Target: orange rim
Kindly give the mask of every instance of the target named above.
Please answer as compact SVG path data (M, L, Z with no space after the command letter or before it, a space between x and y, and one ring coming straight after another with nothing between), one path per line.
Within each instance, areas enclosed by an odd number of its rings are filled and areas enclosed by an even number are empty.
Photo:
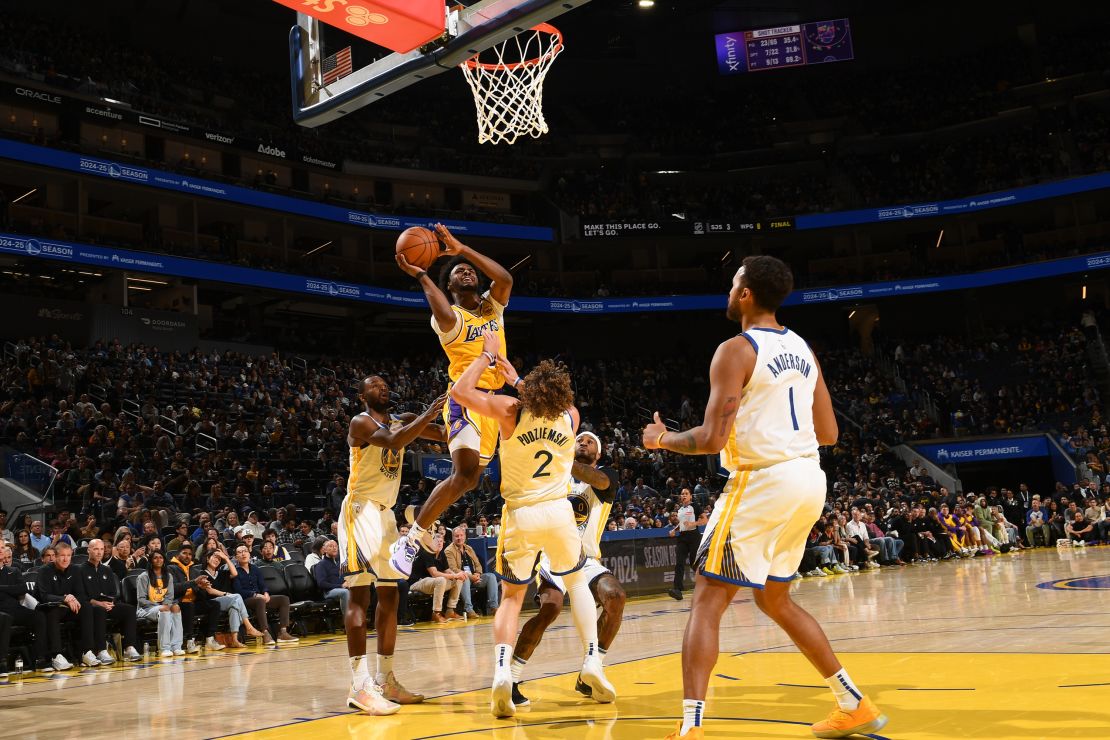
M480 54L465 61L463 65L473 70L479 68L488 71L512 71L523 67L534 66L546 59L559 53L563 47L561 31L547 23L541 23L529 30L549 34L555 38L555 42L549 50L538 57L510 64L496 63L486 63L478 61Z

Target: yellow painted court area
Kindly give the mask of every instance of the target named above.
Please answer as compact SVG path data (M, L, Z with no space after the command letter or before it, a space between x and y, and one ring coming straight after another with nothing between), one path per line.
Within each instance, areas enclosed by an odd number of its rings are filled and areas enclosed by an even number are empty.
M842 657L857 681L891 719L879 737L901 740L948 740L952 738L990 738L994 740L1034 740L1040 738L1110 738L1110 655L947 653L847 653ZM348 714L236 736L256 740L280 740L297 737L359 737L407 740L422 738L458 738L616 740L661 739L674 728L681 697L679 655L668 655L611 666L608 674L621 693L617 704L605 706L584 699L574 691L574 675L564 675L528 682L524 687L534 706L511 720L493 720L489 714L487 689L438 698L385 719ZM721 657L712 681L707 706L706 738L812 738L807 725L822 718L832 706L829 692L802 656L792 653L759 653Z

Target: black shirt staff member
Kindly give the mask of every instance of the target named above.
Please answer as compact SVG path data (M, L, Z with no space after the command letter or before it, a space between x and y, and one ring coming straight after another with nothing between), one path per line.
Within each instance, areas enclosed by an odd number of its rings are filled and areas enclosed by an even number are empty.
M88 562L77 568L84 590L83 607L89 608L93 613L94 651L100 649L95 656L83 655L82 662L90 666L89 657L95 657L100 664L105 665L116 662L107 651L107 631L109 626L122 633L125 659L138 662L142 657L136 648L137 635L136 624L136 607L120 600L120 584L111 568L102 562L105 549L103 541L95 539L88 543Z
M9 642L12 626L23 626L28 628L34 633L35 639L34 645L35 665L37 670L52 670L47 651L47 634L45 617L42 612L24 607L21 602L28 590L22 574L9 566L0 566L0 675L8 672L6 661L9 650ZM0 563L5 562L9 547L4 541L0 539Z
M704 524L701 507L693 502L691 491L685 487L680 494L677 512L678 524L670 531L669 536L676 538L676 561L673 588L667 592L672 598L681 601L683 597L685 568L687 563L694 569L696 555L700 545L701 535L698 529L699 524Z
M93 618L92 611L83 607L82 600L84 591L76 568L71 568L72 548L66 543L59 543L56 547L56 557L51 565L40 570L36 584L36 595L46 619L49 653L55 655L52 666L57 670L66 670L73 667L62 654L61 625L62 621L73 621L79 624L78 650L83 654L91 651L93 644Z

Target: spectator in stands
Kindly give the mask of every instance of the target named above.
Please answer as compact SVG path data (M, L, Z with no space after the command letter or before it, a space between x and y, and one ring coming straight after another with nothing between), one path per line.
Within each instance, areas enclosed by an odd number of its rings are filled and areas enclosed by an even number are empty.
M8 527L7 521L8 515L6 510L0 508L0 540L9 544L13 544L14 540L13 532Z
M343 587L343 580L338 561L338 543L331 540L325 540L321 552L322 556L312 569L312 573L318 587L326 600L338 599L340 606L340 613L346 614L350 593L348 589Z
M31 527L31 536L30 540L32 545L40 552L52 544L51 539L48 535L43 534L43 524L41 520L34 520Z
M223 549L212 549L205 555L204 578L198 578L196 583L216 605L217 613L228 613L231 636L228 647L235 648L247 647L238 640L240 625L249 637L262 637L263 633L253 626L249 618L249 613L240 595L232 591L232 581L238 574L236 567ZM210 634L206 641L206 649L219 650L224 647Z
M89 542L87 551L88 561L75 569L83 587L81 609L91 611L93 627L93 647L82 655L82 663L87 666L108 665L116 661L107 650L107 636L109 628L118 629L123 638L124 658L130 661L139 661L143 657L137 652L136 606L122 602L120 583L111 569L102 562L105 547L103 541L96 539ZM59 560L64 544L57 546Z
M263 534L263 547L268 542L273 548L273 559L280 561L287 561L293 559L288 549L283 546L277 544L277 532L272 529L267 529ZM307 566L307 558L306 560L306 568Z
M184 543L190 542L188 535L188 523L184 521L179 521L175 526L175 535L167 544L167 552L172 553L180 550Z
M276 639L278 643L293 643L299 640L288 633L290 601L286 595L271 595L268 591L262 574L258 567L252 567L250 563L250 551L246 545L240 544L235 549L235 567L238 573L232 573L232 585L235 592L240 595L248 611L259 625L267 625L267 611L278 611L279 631ZM263 644L271 644L275 641L267 629L262 629Z
M1094 525L1084 518L1083 512L1077 510L1073 512L1073 519L1066 524L1066 532L1069 540L1075 544L1083 546L1094 540L1096 536Z
M43 551L41 555L41 565L46 566L52 565L55 563L56 555L56 548L52 546L48 546Z
M195 620L198 605L203 607L202 612L207 617L207 624L210 629L206 631L205 637L215 635L219 614L219 608L210 608L209 600L202 597L203 591L197 581L205 577L194 578L189 574L193 564L194 547L187 539L181 545L177 552L172 558L167 568L174 583L174 593L178 600L182 625L182 637L186 653L192 654L200 651L195 635Z
M244 530L249 532L254 535L256 539L260 541L266 528L259 522L258 513L255 511L250 511L247 517L247 521L242 525Z
M84 593L80 577L75 568L71 568L72 549L64 545L58 548L54 563L40 570L36 580L36 597L42 606L45 617L48 637L48 654L53 654L52 667L58 671L70 670L73 666L62 653L61 627L62 622L75 622L79 628L77 647L80 654L91 654L94 639L92 610L84 607L80 598Z
M495 612L499 604L498 582L495 573L483 571L482 563L473 549L466 541L467 529L465 525L460 525L452 531L452 543L445 548L445 558L448 572L466 576L462 582L461 594L464 607L464 613L467 618L474 618L478 616L473 608L472 588L484 588L486 596L486 614L490 615Z
M1041 507L1040 500L1035 497L1032 501L1030 510L1027 512L1025 520L1026 527L1025 528L1026 537L1029 547L1035 547L1036 543L1034 537L1035 533L1040 533L1043 538L1044 545L1049 546L1053 544L1051 529L1045 520L1045 514Z
M871 542L876 544L880 548L881 558L885 547L886 557L885 562L881 561L883 565L903 565L907 564L900 557L901 553L904 548L904 543L901 539L887 535L876 525L874 513L869 513L863 516Z
M432 621L436 624L442 624L463 618L454 611L459 599L464 575L447 572L446 561L443 555L443 537L437 534L432 541L433 552L429 552L422 547L413 565L413 570L409 580L410 590L432 595ZM445 595L447 600L447 613L443 612Z
M39 551L31 544L31 534L26 528L18 531L15 538L15 542L12 548L12 553L13 561L18 563L25 567L33 565L40 555Z
M24 606L23 600L27 593L26 583L22 574L7 564L11 556L11 550L7 543L0 539L0 678L8 673L7 659L9 651L9 642L12 626L21 626L30 630L34 636L32 648L35 669L41 671L53 670L49 657L47 639L46 619L43 612Z
M311 572L323 557L323 548L328 539L322 536L317 538L312 542L311 553L305 559L305 567Z
M158 647L162 658L186 655L182 645L183 633L181 610L175 600L174 579L167 569L164 554L156 551L149 556L149 567L138 576L136 583L137 600L138 604L136 615L138 621L157 622Z

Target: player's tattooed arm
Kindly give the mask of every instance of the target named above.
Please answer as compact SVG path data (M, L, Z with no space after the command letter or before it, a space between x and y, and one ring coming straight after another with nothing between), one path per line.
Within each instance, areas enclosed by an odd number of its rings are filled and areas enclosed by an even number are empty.
M608 489L611 484L610 478L602 471L591 466L576 462L572 463L572 476L576 479L586 483L596 490L595 491Z
M684 432L670 432L656 412L654 421L643 430L643 446L648 449L664 449L686 455L717 454L727 443L740 400L741 389L746 385L754 367L755 353L749 342L740 336L720 344L710 366L710 394L702 424Z

